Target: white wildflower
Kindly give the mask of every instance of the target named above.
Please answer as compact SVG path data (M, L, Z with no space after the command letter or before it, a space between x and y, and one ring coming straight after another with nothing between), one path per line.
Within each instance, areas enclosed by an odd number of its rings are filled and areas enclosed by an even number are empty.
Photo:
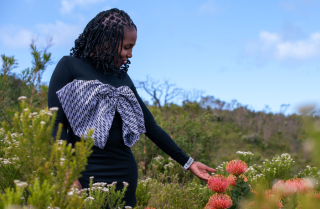
M20 101L23 101L27 99L27 97L25 96L22 96L18 97L19 102Z
M125 206L125 209L132 209L132 207L130 206Z
M94 198L92 197L87 197L85 200L85 201L90 200L94 200Z
M58 111L59 108L57 107L52 107L48 110L53 111Z
M102 191L107 192L109 192L108 188L105 188L105 186L102 190Z
M23 182L16 183L16 186L19 187L27 187L28 185L28 183L24 182Z
M100 182L96 182L98 183L93 183L92 187L93 185L95 187L96 186L100 186L101 185Z
M170 168L174 167L174 164L171 162L167 163L169 164L164 165L164 167L166 170L168 166Z
M129 185L127 182L123 181L123 185L126 187L130 186Z
M58 145L62 145L63 144L63 140L57 140L58 144Z
M41 125L45 125L47 123L43 121L40 122Z
M4 164L10 164L11 162L9 160L5 159L1 162Z
M23 111L27 112L28 110L28 108L25 108Z
M93 179L94 177L95 176L91 176L90 179Z

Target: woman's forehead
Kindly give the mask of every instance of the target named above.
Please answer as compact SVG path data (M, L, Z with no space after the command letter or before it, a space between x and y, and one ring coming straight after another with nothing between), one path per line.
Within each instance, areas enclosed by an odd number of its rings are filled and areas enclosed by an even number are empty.
M133 28L130 29L129 27L127 30L125 28L124 32L123 41L124 43L127 42L125 43L129 42L133 44L134 45L136 41L137 37L137 31Z

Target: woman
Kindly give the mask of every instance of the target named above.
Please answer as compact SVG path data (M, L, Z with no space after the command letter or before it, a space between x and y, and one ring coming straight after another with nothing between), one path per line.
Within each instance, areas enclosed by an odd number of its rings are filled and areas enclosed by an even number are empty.
M59 123L63 124L61 138L74 145L89 128L96 128L93 135L94 141L93 151L88 160L88 164L80 179L73 185L87 189L90 176L94 176L94 181L111 183L117 180L117 189L122 189L122 182L128 182L129 186L125 196L126 205L134 207L136 203L136 191L138 175L137 165L130 148L138 139L140 135L144 133L159 147L172 158L182 165L183 169L187 169L206 182L210 176L207 172L215 172L215 170L195 161L180 149L166 132L157 125L152 115L138 94L134 85L127 72L132 54L132 50L137 40L137 29L128 14L121 10L111 9L100 13L90 21L76 41L70 56L64 56L57 65L52 75L49 86L48 101L48 107L59 107L52 136L55 137Z

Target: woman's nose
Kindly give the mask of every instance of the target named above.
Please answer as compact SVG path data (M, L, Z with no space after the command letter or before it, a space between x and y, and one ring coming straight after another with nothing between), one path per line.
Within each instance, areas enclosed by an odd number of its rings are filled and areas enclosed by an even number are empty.
M127 54L128 59L129 58L132 58L132 52L131 52Z

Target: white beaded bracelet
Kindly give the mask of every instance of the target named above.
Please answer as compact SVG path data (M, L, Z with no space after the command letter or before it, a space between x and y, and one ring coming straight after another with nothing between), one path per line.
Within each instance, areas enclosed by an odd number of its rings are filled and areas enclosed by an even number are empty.
M189 157L189 158L185 165L181 167L185 170L187 170L191 165L194 161L195 160L191 157Z

